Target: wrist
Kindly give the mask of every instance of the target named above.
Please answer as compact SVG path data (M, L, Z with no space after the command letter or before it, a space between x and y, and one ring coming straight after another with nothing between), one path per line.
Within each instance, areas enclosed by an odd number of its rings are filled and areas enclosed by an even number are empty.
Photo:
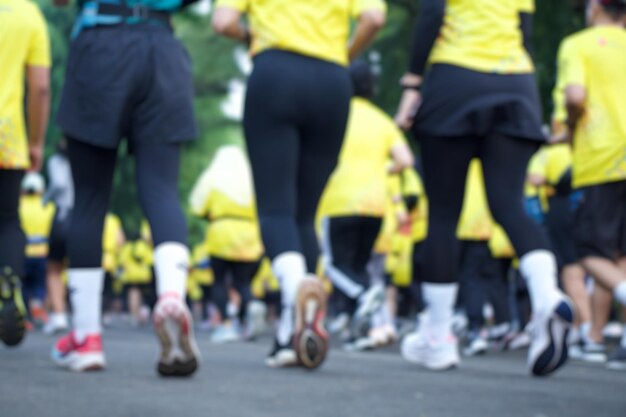
M420 91L422 84L423 79L420 75L410 73L406 73L400 80L399 84L403 90L411 90Z

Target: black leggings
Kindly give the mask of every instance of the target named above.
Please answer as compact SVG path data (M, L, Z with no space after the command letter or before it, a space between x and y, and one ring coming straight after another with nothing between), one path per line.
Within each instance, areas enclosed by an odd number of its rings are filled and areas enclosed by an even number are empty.
M244 128L254 179L262 238L268 255L272 259L282 253L294 251L304 254L309 272L314 272L319 252L319 247L314 227L314 221L319 200L329 177L336 165L343 140L348 116L351 93L351 84L346 69L331 63L284 51L271 50L262 53L256 57L254 70L249 80L245 107Z
M108 209L117 155L117 150L98 147L70 138L68 148L75 190L75 203L68 235L68 254L71 268L94 268L102 266L102 236L105 216ZM150 225L155 247L164 242L175 242L187 244L187 232L186 221L179 202L178 183L180 152L180 144L158 144L137 144L134 148L137 188L141 205Z
M227 311L227 305L229 300L228 293L228 288L232 287L236 289L241 298L241 304L238 317L242 320L245 316L247 305L251 298L250 286L252 281L260 266L260 261L248 262L244 262L232 261L215 257L211 257L211 265L214 275L214 283L212 293L214 302L220 311L223 319L228 318Z
M425 187L429 200L429 225L428 236L423 245L423 262L422 266L423 280L430 283L452 283L458 280L459 257L460 249L456 234L456 229L463 203L467 171L471 160L477 156L482 162L487 198L491 212L496 222L504 228L520 258L530 251L550 248L548 239L543 229L526 214L523 205L523 192L528 162L540 145L536 142L497 135L491 135L486 137L454 138L421 138L421 145Z
M19 209L20 189L24 171L18 170L8 170L0 169L0 190L2 190L2 198L0 198L0 275L10 274L12 273L22 277L24 272L25 254L25 247L26 239L21 227L19 215ZM9 267L11 270L4 270Z
M324 219L324 239L323 246L325 271L335 287L339 291L349 298L354 300L370 286L370 276L367 270L367 265L372 256L373 247L380 232L383 218L375 217L353 216L345 216L343 217L331 217Z

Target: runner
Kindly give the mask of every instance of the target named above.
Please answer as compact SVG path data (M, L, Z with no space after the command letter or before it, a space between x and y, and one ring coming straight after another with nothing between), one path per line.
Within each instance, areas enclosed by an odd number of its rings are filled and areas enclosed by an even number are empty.
M135 158L137 186L140 202L151 227L155 245L154 258L159 300L155 308L153 319L162 348L156 369L161 376L188 376L196 371L200 359L193 333L192 319L185 302L189 255L187 245L187 226L178 198L178 181L181 145L197 136L194 114L191 63L183 46L173 37L170 16L188 4L188 0L140 0L129 2L110 0L78 0L79 11L74 30L63 93L58 114L58 122L68 140L68 149L75 189L75 203L68 240L70 302L72 306L73 331L58 341L53 350L52 357L60 366L76 371L104 369L105 361L101 335L101 310L104 273L102 266L102 237L105 216L108 208L119 144L122 138L127 138L129 147ZM59 6L66 4L68 0L55 0Z
M281 282L283 310L276 341L267 363L273 366L295 365L296 354L301 365L314 369L323 362L327 349L327 336L323 326L326 296L320 281L306 278L308 272L314 273L319 252L314 223L318 203L329 176L335 167L344 137L352 92L346 65L370 43L385 21L385 3L381 0L323 0L312 3L308 0L218 0L212 24L218 33L250 44L254 60L254 69L249 81L245 106L244 127L254 180L262 238L276 275ZM358 20L352 41L348 42L351 16ZM241 13L247 14L251 24L250 30L240 23Z
M26 310L22 302L20 278L23 277L25 237L21 229L18 208L22 178L26 170L40 171L43 160L43 150L48 121L50 105L50 49L46 23L40 11L35 4L21 0L0 0L0 79L0 188L4 196L0 200L0 339L8 346L19 345L25 334L25 322ZM28 121L24 122L25 84Z
M575 236L578 254L585 268L598 284L612 290L617 301L626 306L626 197L626 96L622 93L626 87L626 73L622 70L626 65L626 32L623 27L626 16L626 0L589 0L587 7L587 17L591 27L564 39L559 52L559 85L563 86L568 113L567 124L573 140L573 188L583 191L584 197L576 215ZM626 369L626 336L620 346L608 362L608 366L617 369Z
M557 287L557 265L546 235L525 213L522 201L525 172L530 158L544 138L541 128L541 112L533 65L528 52L534 6L533 0L498 2L486 0L423 0L421 4L410 71L400 80L404 91L397 118L400 127L412 128L421 143L425 185L430 204L429 233L424 245L423 294L428 310L428 321L404 340L402 351L406 359L432 369L446 369L459 363L458 344L450 330L458 286L457 282L459 247L454 231L462 208L466 175L471 158L481 158L488 202L495 221L504 227L520 259L522 273L527 281L533 305L535 336L529 352L528 364L533 375L546 375L558 369L567 359L566 337L574 315L573 307ZM423 102L420 90L424 76Z

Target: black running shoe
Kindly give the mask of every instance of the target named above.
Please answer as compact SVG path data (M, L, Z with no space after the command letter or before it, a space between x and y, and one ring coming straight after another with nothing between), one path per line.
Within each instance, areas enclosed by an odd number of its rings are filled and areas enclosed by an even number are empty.
M626 348L621 346L614 351L608 359L606 365L608 369L626 371Z
M16 276L9 273L4 275L0 275L0 340L10 347L16 346L21 343L24 338L26 331L26 320L27 312L23 302L20 279Z
M295 351L291 345L281 345L276 338L271 352L267 357L265 362L267 366L273 368L287 367L298 366L298 359Z

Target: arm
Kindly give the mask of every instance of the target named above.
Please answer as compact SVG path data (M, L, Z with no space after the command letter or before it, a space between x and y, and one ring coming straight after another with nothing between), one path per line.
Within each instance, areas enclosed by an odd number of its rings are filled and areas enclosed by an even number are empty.
M50 69L46 67L27 66L27 97L28 119L29 152L33 171L40 171L43 160L43 148L48 124L50 109Z
M400 173L405 169L413 166L415 161L413 154L407 143L402 143L395 146L391 149L391 155L393 163L389 170L390 174Z
M251 35L248 29L241 21L241 11L232 7L226 6L219 6L215 11L212 20L212 25L215 32L221 35L244 43L249 44L251 40Z
M432 49L444 23L446 0L423 0L416 24L416 28L414 32L414 38L409 70L401 79L400 84L404 90L396 117L396 122L401 129L406 130L411 128L415 116L421 103L421 96L419 89L422 83L423 75Z
M368 47L375 37L378 32L384 25L386 21L386 16L384 11L375 9L367 10L361 13L358 18L358 22L351 42L349 48L349 57L350 61L354 60L362 51Z
M533 25L533 14L522 12L524 13L520 13L520 26L523 38L523 44L527 52L532 56L532 47Z
M567 112L568 115L566 124L570 132L574 132L580 120L583 116L585 112L585 105L587 93L585 88L581 85L572 84L566 87L565 91Z

